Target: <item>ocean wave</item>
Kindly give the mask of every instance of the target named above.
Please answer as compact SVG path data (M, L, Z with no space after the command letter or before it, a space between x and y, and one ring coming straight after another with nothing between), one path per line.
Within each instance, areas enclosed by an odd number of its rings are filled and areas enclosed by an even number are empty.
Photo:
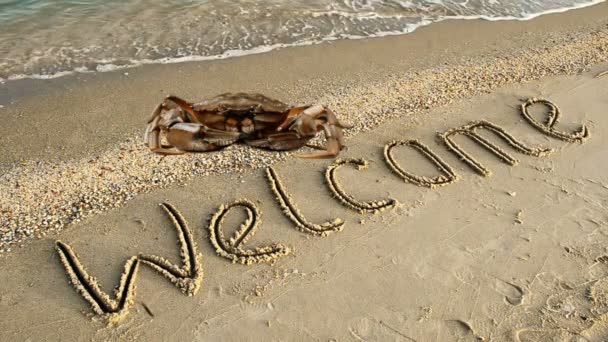
M50 0L32 0L21 2L0 0L0 51L5 57L0 64L0 83L26 78L37 79L49 79L76 73L108 72L135 67L146 64L166 64L221 59L261 53L292 46L312 45L334 40L380 37L410 33L420 27L446 20L529 20L545 14L558 13L598 4L606 0L548 0L544 1L482 0L471 0L464 2L432 0L344 0L339 2L326 0L291 1L278 5L274 2L240 2L236 5L225 5L220 1L192 0L171 0L163 2L136 0L127 0L128 8L118 6L118 2L108 1L94 11L91 6L98 5L96 0L63 0L49 3ZM59 5L73 9L71 15L50 16L48 11L56 11ZM91 5L81 11L75 10L84 3ZM47 19L35 21L43 15L47 15ZM19 11L10 9L19 6Z

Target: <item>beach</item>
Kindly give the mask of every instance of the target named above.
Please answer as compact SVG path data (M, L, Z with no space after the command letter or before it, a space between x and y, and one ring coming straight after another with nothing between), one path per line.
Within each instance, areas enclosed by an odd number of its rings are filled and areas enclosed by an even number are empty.
M602 76L608 67L608 3L593 6L521 21L446 20L420 28L409 34L290 47L259 54L223 59L170 64L154 64L102 73L80 73L47 80L23 79L0 83L0 171L0 340L153 340L486 341L602 341L608 337L607 190L608 76ZM333 160L305 160L294 157L300 152L269 152L238 144L218 152L164 157L151 153L141 140L146 121L155 106L169 93L195 102L223 92L258 92L292 104L323 103L354 128L346 130L347 148L338 157L351 163L337 166ZM110 297L121 282L126 300L119 315L106 315L99 299L75 290L85 277L70 271L75 258ZM457 154L445 139L455 129L470 132L470 122L486 128L479 134L496 144L495 156L473 139L457 135L452 138L469 157ZM529 111L545 130L523 115L521 105L531 98L545 98L558 106L561 115L554 126L547 124L547 106L532 104ZM387 151L387 143L414 139L429 149L435 161L410 146L396 145ZM254 234L238 228L243 222L257 229ZM238 242L221 243L234 233Z

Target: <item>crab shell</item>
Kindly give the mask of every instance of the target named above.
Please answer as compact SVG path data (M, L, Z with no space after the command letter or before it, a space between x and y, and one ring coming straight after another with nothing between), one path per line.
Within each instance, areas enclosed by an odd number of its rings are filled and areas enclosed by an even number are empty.
M193 104L174 96L169 96L155 109L148 123L145 140L154 152L169 154L176 154L188 151L213 151L240 140L250 145L275 150L290 150L305 146L309 140L313 138L319 130L323 130L327 141L327 146L318 148L326 150L326 153L301 156L307 158L323 158L335 156L344 147L341 129L349 127L340 123L331 110L319 105L295 107L260 94L240 93L226 93L198 103ZM160 133L163 133L169 145L161 145Z
M222 112L227 111L261 113L266 112L281 113L285 113L292 109L293 107L282 102L268 97L261 94L237 93L224 93L207 100L197 103L192 106L193 110L199 112Z

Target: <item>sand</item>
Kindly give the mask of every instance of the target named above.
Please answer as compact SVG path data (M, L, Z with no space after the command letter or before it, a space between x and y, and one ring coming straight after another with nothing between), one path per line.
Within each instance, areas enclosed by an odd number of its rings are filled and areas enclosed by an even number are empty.
M404 36L289 49L222 61L146 67L115 73L70 77L49 81L23 81L1 85L2 124L1 233L0 340L286 340L425 341L480 340L495 341L604 340L608 335L607 203L606 150L608 78L600 76L608 69L607 4L522 22L449 21ZM235 146L219 153L164 158L152 155L136 139L149 112L167 91L193 99L231 90L256 90L292 103L322 101L355 126L348 134L347 148L336 161L299 160L290 153L253 152L249 147ZM168 221L157 204L171 203L175 210Z

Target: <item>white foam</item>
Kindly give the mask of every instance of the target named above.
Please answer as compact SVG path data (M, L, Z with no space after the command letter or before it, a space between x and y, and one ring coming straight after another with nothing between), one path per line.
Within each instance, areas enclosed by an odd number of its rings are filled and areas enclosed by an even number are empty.
M502 21L506 20L523 21L527 21L544 15L562 13L569 11L583 8L593 6L606 1L607 0L592 0L592 1L574 6L555 9L529 14L525 13L521 13L522 17L508 16L500 16L496 17L483 15L471 16L447 16L439 19L438 21L457 19L460 20L472 20L479 19L491 21Z
M165 57L157 59L129 59L125 64L116 64L111 60L98 60L94 70L86 67L78 67L70 71L62 71L51 74L20 74L12 75L7 78L0 77L0 84L15 80L26 79L52 79L77 73L110 72L150 64L168 64L204 61L223 59L263 53L287 47L314 45L326 42L344 39L352 40L399 35L410 33L421 27L446 20L474 20L503 21L507 20L524 21L530 20L544 15L560 13L596 5L607 0L591 0L590 2L569 7L559 8L531 14L522 13L522 17L508 16L494 17L485 15L465 16L446 16L438 18L422 17L419 23L406 24L401 30L383 31L367 35L342 34L336 35L331 33L319 39L298 41L293 43L279 43L259 46L249 49L233 49L217 55L196 55L176 57ZM368 12L355 13L333 10L316 13L310 13L314 16L336 15L350 17L356 17L361 20L376 19L388 19L411 18L413 17L397 15L380 16L376 13ZM121 62L126 61L122 58Z

